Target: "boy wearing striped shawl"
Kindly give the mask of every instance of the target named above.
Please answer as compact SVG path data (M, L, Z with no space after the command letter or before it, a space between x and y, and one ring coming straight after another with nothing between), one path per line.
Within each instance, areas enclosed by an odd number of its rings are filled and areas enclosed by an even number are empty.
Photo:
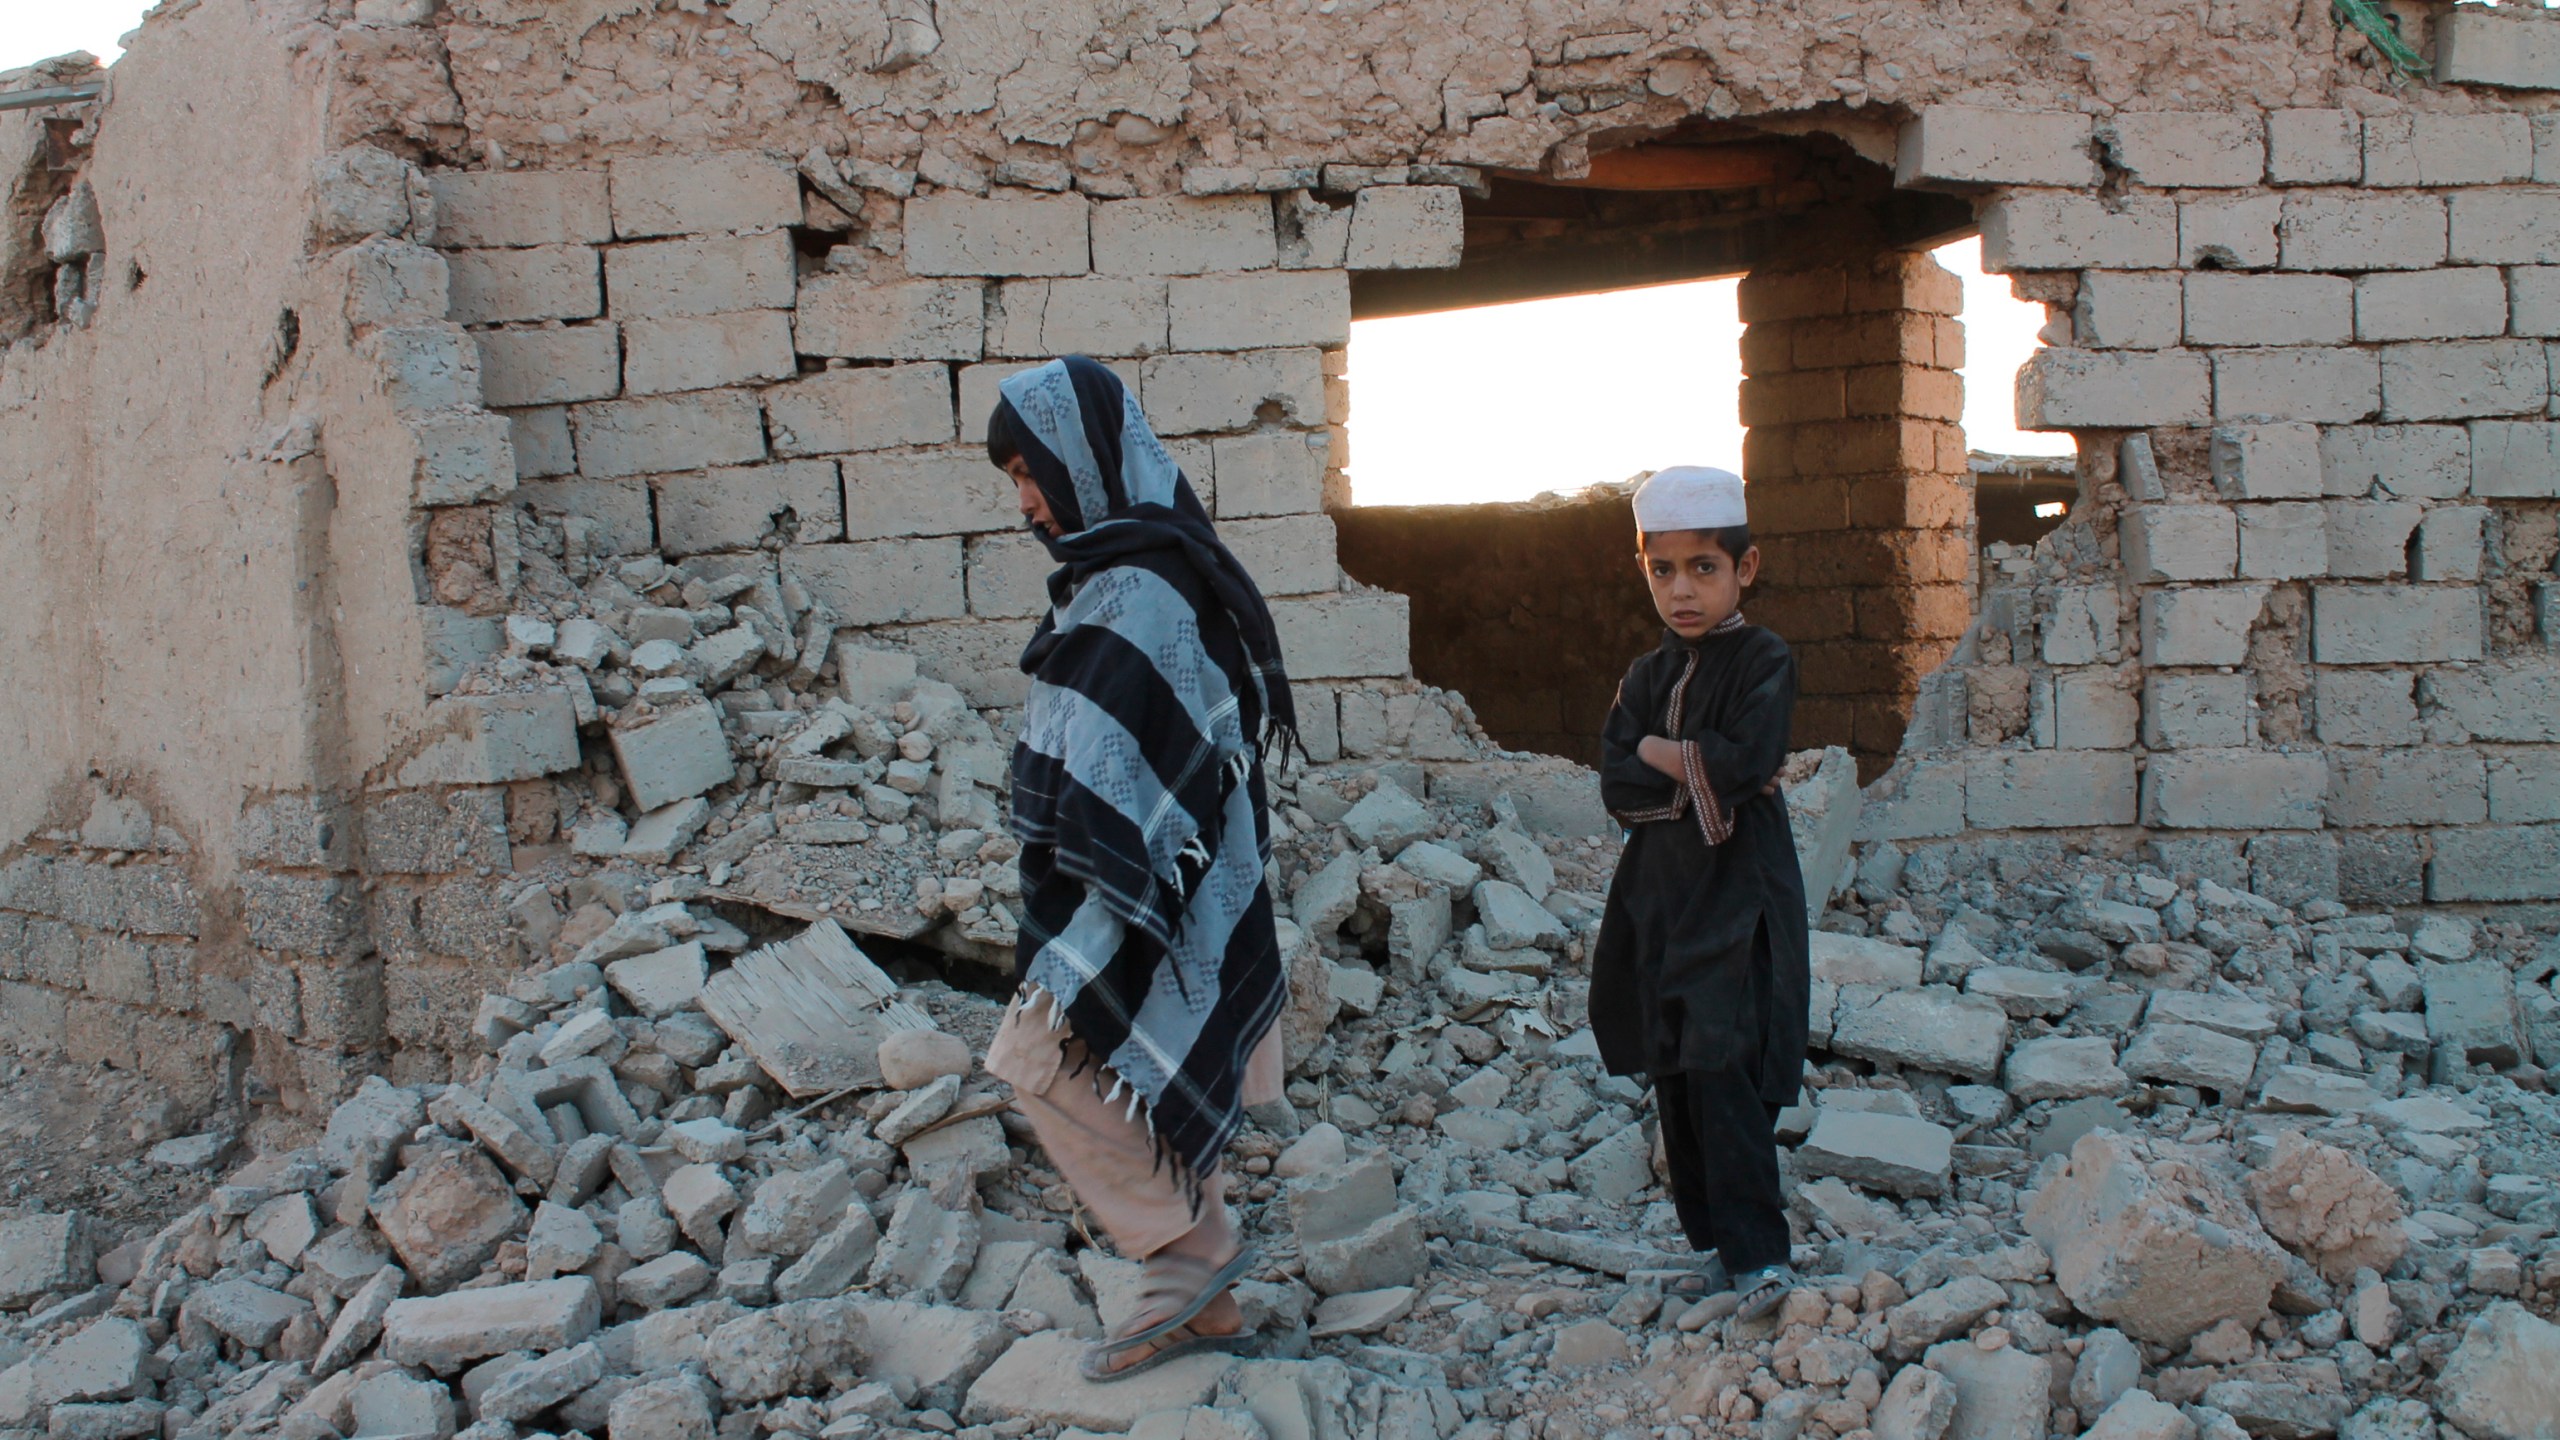
M1674 467L1653 474L1633 497L1642 567L1666 630L1659 646L1631 666L1603 729L1602 799L1630 833L1612 883L1595 952L1590 1007L1595 1037L1609 1071L1652 1080L1674 1203L1690 1244L1710 1261L1673 1289L1699 1299L1734 1286L1739 1316L1753 1320L1778 1306L1793 1283L1772 1126L1777 1111L1796 1100L1806 1048L1809 972L1804 893L1789 824L1775 778L1786 756L1797 664L1783 639L1742 619L1739 599L1758 569L1739 476L1707 467Z
M1230 1288L1254 1261L1226 1217L1220 1160L1248 1105L1279 1098L1282 1066L1275 1023L1287 990L1265 875L1270 839L1262 760L1295 744L1295 713L1267 606L1115 374L1095 361L1073 356L1006 379L988 429L989 459L1015 480L1019 508L1060 567L1048 581L1052 603L1020 662L1032 680L1011 780L1024 903L1017 953L1018 994L989 1050L987 1069L1010 1084L1054 1164L1123 1253L1145 1261L1138 1314L1085 1357L1086 1378L1113 1381L1195 1349L1239 1347L1248 1337Z

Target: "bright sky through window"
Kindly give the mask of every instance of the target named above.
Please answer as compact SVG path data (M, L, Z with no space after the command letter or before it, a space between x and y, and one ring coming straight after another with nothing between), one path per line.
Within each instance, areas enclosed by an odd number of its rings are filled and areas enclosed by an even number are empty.
M1356 504L1476 503L1524 499L1546 490L1572 490L1681 462L1739 469L1742 432L1736 403L1740 376L1736 280L1718 280L1354 323L1350 354L1350 471ZM2069 454L2068 436L2017 431L2012 405L2013 377L2035 348L2043 307L2014 300L2005 278L1980 273L1978 241L1966 240L1934 252L1963 282L1967 344L1965 429L1971 448L2009 454Z
M119 55L118 38L137 26L146 5L119 0L0 0L0 69L12 69L78 50L87 50L103 62L111 62Z

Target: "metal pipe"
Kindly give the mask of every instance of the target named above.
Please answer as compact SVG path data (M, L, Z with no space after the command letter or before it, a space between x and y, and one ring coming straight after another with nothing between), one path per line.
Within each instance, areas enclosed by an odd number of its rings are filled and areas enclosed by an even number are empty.
M77 84L47 87L0 93L0 111L34 108L79 102L96 98L103 92L103 80Z

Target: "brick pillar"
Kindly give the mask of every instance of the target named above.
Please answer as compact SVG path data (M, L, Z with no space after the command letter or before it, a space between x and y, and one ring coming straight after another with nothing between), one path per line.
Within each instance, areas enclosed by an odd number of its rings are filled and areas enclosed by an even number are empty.
M1746 613L1784 635L1799 657L1801 682L1795 730L1796 746L1845 745L1857 755L1862 780L1881 772L1899 746L1920 678L1946 659L1969 621L1974 522L1962 413L1960 283L1924 253L1887 251L1843 262L1772 264L1741 281L1744 460L1752 522L1764 563Z

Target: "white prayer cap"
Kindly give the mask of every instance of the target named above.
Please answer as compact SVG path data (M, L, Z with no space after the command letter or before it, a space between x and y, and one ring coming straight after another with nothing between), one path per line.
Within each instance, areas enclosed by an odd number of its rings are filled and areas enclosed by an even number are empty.
M1633 497L1635 519L1640 533L1717 529L1747 524L1743 481L1736 473L1712 467L1675 466L1656 471L1637 489Z

